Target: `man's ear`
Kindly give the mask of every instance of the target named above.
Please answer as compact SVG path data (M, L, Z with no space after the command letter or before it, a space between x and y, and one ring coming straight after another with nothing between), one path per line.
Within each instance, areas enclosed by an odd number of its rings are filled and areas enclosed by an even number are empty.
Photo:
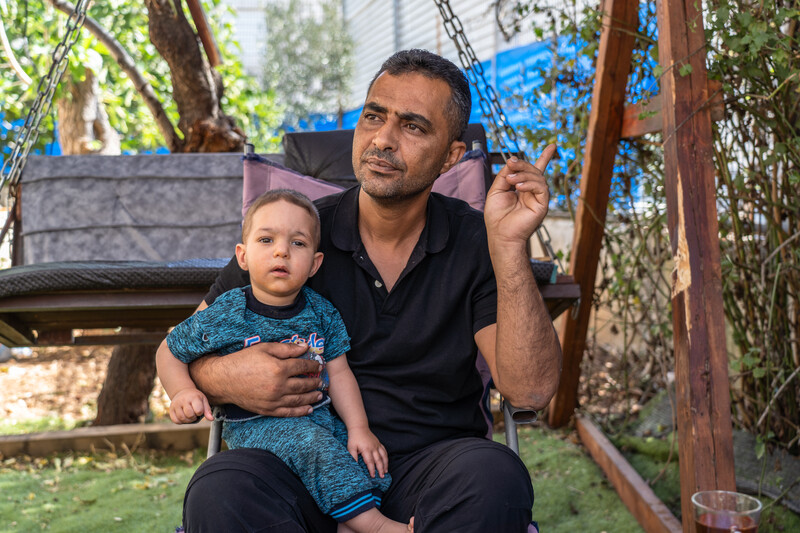
M240 243L236 245L235 252L236 257L239 265L241 269L246 271L248 270L247 266L246 257L246 248L244 244Z
M446 160L440 172L441 175L449 170L461 160L466 150L466 144L458 139L450 143L449 149Z
M310 272L308 277L312 277L317 272L321 265L323 260L324 254L321 252L316 252L314 256Z

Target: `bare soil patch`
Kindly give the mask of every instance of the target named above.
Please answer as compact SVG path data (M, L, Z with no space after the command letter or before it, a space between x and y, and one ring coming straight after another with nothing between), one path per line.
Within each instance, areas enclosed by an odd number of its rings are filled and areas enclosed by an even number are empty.
M0 365L0 417L7 420L26 420L47 417L56 417L72 421L92 421L96 415L96 401L103 384L113 346L92 346L88 347L63 347L35 348L28 354L16 353L12 359ZM154 416L158 418L165 416L169 404L160 382L156 379L150 401L150 406Z

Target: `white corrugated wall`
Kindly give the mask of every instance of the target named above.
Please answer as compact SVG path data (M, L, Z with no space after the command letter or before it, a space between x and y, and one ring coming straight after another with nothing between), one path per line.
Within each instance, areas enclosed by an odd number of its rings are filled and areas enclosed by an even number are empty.
M423 48L447 57L460 66L457 50L448 35L442 23L442 18L434 0L343 0L345 24L355 43L354 55L356 59L356 66L348 108L359 107L363 102L367 85L387 57L398 50L412 48ZM485 0L450 0L451 9L461 22L464 33L479 60L484 61L490 59L498 52L511 47L527 44L536 39L530 30L517 35L510 42L506 42L495 21L495 12L492 3ZM488 70L485 74L491 83L492 72Z
M368 84L384 60L397 50L409 48L423 48L443 55L460 65L456 49L445 31L439 11L433 0L342 0L345 24L354 41L355 72L346 108L358 108L363 102ZM532 42L536 39L530 30L515 35L508 43L498 28L495 19L494 3L487 0L449 0L452 10L462 23L465 34L479 60L486 61L500 51ZM225 0L236 12L234 23L238 40L241 44L243 65L248 72L257 76L261 75L264 48L266 44L266 23L263 7L266 3L280 0ZM493 73L490 68L485 74L489 82L493 81ZM315 0L306 0L312 4Z

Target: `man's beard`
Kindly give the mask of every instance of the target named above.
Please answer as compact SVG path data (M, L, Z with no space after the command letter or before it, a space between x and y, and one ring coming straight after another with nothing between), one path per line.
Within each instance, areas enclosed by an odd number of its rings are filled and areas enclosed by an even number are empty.
M385 205L401 204L428 192L433 183L438 176L438 172L431 171L431 175L426 179L410 179L405 166L396 157L392 152L387 152L372 148L364 152L359 161L359 165L355 172L356 178L365 193L378 203ZM367 160L370 156L384 161L396 169L399 174L391 177L382 178L380 174L365 168ZM435 168L441 168L443 162Z

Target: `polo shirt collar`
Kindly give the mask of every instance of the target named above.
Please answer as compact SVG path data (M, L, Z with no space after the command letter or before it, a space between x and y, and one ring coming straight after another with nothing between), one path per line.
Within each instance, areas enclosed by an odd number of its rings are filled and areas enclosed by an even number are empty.
M360 186L356 186L345 191L340 198L334 212L331 233L332 242L339 250L354 252L361 249L363 245L358 230L357 217ZM436 253L442 251L446 246L449 235L449 229L446 211L441 198L435 194L431 194L428 199L427 212L427 221L415 250L421 250L427 253Z

